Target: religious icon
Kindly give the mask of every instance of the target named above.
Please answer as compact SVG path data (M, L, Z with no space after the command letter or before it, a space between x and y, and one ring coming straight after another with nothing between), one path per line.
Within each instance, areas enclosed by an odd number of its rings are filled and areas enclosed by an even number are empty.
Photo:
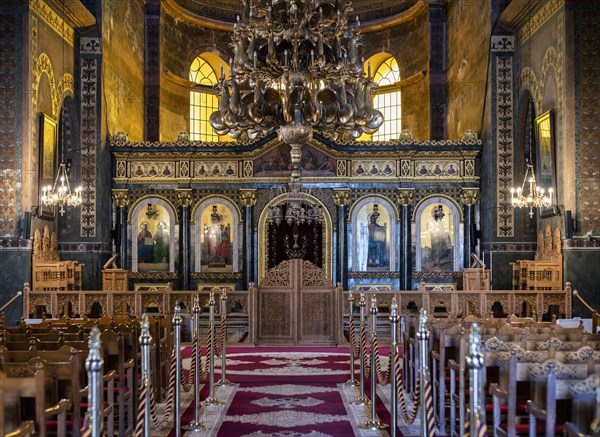
M170 221L168 211L161 205L153 203L148 205L149 208L140 210L137 221L138 225L138 230L136 242L137 250L137 270L141 272L156 271L169 271L170 267Z
M231 213L225 206L216 204L211 207L205 209L201 218L202 227L201 244L201 267L203 271L231 271L233 258L232 233Z
M153 262L153 247L154 243L152 238L152 234L149 229L149 223L145 221L140 224L140 230L137 237L138 255L138 263L146 263Z
M390 267L390 228L388 225L390 222L389 212L384 208L380 208L380 204L368 204L359 210L355 220L357 233L355 246L356 262L353 270L360 271L387 271Z
M444 210L444 205L440 204L428 206L423 212L421 224L421 255L422 267L427 270L452 270L454 265L452 217L452 212Z
M378 204L374 204L372 213L370 216L370 222L368 226L368 244L367 267L382 267L387 265L386 241L387 233L387 222L382 225L378 223L380 216Z
M355 173L358 174L363 174L365 173L365 169L363 168L362 164L358 164L357 168L355 169Z
M448 174L452 174L451 175L456 173L456 168L455 170L454 164L450 163L448 166L447 171Z
M420 169L419 170L419 174L421 175L425 175L429 173L428 169L425 164L422 164Z
M169 259L169 235L165 221L160 221L157 226L157 230L154 236L154 263L168 263Z

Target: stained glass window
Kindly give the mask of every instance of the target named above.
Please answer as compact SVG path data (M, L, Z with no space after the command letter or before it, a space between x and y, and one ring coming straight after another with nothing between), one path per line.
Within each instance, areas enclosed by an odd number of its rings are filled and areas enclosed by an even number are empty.
M401 92L393 86L400 81L400 77L398 65L395 58L391 56L380 65L374 76L374 80L379 86L374 97L373 103L375 108L382 112L384 116L384 122L377 132L373 134L373 141L382 141L399 138L401 130Z
M196 141L218 141L219 137L213 129L209 122L209 117L218 107L218 99L216 95L208 92L198 91L191 91L190 96L190 139ZM191 64L189 76L189 80L201 85L211 86L217 83L217 77L214 70L208 62L199 55Z

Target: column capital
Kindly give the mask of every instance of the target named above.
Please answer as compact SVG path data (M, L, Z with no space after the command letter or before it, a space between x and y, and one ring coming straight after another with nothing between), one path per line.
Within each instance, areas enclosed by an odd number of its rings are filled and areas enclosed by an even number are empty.
M346 206L349 204L350 200L350 189L349 189L343 188L345 189L333 189L333 199L336 205L339 206Z
M176 197L178 205L183 207L187 207L191 206L192 202L193 202L192 189L186 189L177 189L176 192Z
M477 188L463 188L461 192L460 197L462 203L467 206L473 206L477 202L479 195L479 189Z
M399 188L397 194L397 202L402 206L409 206L413 203L414 197L414 192L415 192L414 188Z
M242 204L246 207L251 207L255 205L257 200L257 198L256 189L240 189L240 199Z
M128 206L129 201L128 194L129 190L127 189L112 189L112 199L115 205L122 208Z

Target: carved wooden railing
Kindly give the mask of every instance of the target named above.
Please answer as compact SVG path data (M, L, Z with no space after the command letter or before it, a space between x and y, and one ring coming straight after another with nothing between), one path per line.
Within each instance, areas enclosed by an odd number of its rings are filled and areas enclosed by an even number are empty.
M568 282L564 290L469 290L419 291L415 290L397 291L370 291L366 293L368 303L371 295L376 294L379 308L378 318L385 322L389 316L388 311L394 296L398 305L399 314L413 314L418 315L418 310L422 307L426 309L428 314L434 313L435 308L444 308L449 317L464 317L472 315L479 318L486 317L493 317L494 311L501 312L505 315L515 315L533 317L540 321L544 318L551 318L551 312L556 314L557 318L572 318L572 291ZM343 315L339 330L343 330L347 321L349 308L348 299L349 291L344 291L341 300L343 306L339 309ZM359 293L353 292L355 305L359 300ZM354 313L356 323L358 314Z

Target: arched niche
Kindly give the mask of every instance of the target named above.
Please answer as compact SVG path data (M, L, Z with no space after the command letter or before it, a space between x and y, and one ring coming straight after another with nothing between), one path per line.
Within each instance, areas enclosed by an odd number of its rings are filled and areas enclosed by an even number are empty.
M270 200L261 212L258 224L258 278L259 284L268 269L268 257L269 253L268 228L269 224L267 220L268 213L271 208L285 203L287 199L287 193L283 193ZM323 213L322 234L322 252L320 255L322 259L322 268L325 272L328 278L332 278L332 264L333 228L331 215L324 204L317 198L310 194L306 194L305 203L320 206Z
M456 202L447 196L431 196L422 200L414 210L412 235L414 235L415 265L415 271L458 271L462 270L464 232L461 223L463 219L461 210Z
M131 262L132 272L175 272L176 242L178 233L177 218L173 204L164 198L147 196L134 203L130 215L131 252L132 256Z
M380 196L365 196L357 201L352 207L349 212L350 225L348 230L349 242L351 249L349 263L352 271L368 272L387 271L393 270L396 263L396 237L398 214L390 201Z
M192 210L193 226L194 257L193 264L196 272L239 272L239 258L241 239L241 215L238 207L229 199L223 196L211 196L198 203Z

